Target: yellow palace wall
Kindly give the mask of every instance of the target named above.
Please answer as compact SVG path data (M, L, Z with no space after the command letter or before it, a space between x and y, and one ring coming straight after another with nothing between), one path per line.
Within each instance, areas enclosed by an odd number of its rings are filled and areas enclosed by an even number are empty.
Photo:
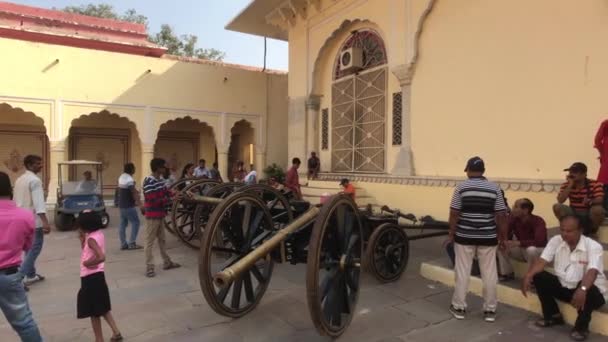
M203 123L212 129L213 137L201 137L200 155L213 162L216 147L221 171L226 174L231 129L240 121L246 121L253 130L255 150L253 163L260 171L266 164L274 162L285 167L287 158L287 74L277 72L267 72L236 66L205 62L180 61L167 58L154 58L0 38L2 57L0 72L4 81L0 83L0 103L11 107L1 107L0 112L15 110L26 121L32 121L31 113L42 119L50 142L50 181L49 194L52 202L57 179L56 162L68 159L70 127L114 127L113 122L120 118L129 119L125 126L131 133L131 158L136 164L139 179L149 172L149 160L153 157L156 138L162 125L172 120L185 119ZM14 125L12 115L0 115L0 126ZM95 117L91 113L106 113ZM272 128L272 134L266 133Z
M599 167L597 151L593 149L593 137L601 121L608 118L608 63L608 47L604 43L608 33L608 8L602 0L574 1L564 0L513 1L495 0L482 1L464 0L344 0L340 1L322 1L319 7L311 7L306 20L299 18L289 32L290 155L302 156L310 150L320 150L320 123L316 123L314 140L305 135L307 109L297 103L298 99L319 96L319 109L330 108L333 67L340 47L353 29L372 28L381 35L386 46L390 73L387 94L386 176L348 175L378 202L422 214L445 218L454 184L462 177L466 159L477 154L485 159L488 177L499 182L510 200L525 196L537 201L537 211L551 221L551 206L556 196L556 187L564 177L563 169L575 161L585 162L589 167L589 178L595 178ZM390 140L392 129L392 106L389 95L403 90L404 102L410 101L403 114L404 128L403 146L392 146ZM412 156L410 173L396 171L397 159L409 149ZM331 156L331 149L321 152L322 171L329 171ZM306 144L311 147L307 150L298 147ZM433 185L442 180L448 185Z

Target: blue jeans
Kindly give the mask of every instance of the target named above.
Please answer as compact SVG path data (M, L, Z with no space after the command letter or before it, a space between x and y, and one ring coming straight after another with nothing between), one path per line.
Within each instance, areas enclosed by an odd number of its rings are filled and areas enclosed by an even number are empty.
M23 283L22 284L23 277L22 273L18 272L10 275L0 274L0 308L4 314L7 320L18 334L23 342L36 342L43 341L29 306Z
M41 252L43 246L44 238L44 234L42 228L36 228L33 243L31 248L26 254L23 262L21 266L21 273L30 278L34 277L36 274L35 262Z
M120 208L120 216L119 237L121 246L125 246L136 243L136 241L140 225L139 215L136 206L131 208ZM126 237L126 229L130 221L132 227L131 231L130 240L127 244Z

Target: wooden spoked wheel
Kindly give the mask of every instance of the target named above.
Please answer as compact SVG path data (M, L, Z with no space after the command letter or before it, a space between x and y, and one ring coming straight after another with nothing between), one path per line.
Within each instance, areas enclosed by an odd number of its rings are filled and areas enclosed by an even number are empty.
M195 228L191 227L194 223L193 218L195 209L198 204L183 197L178 197L173 202L171 213L171 223L175 234L180 235L176 232L179 230L192 230ZM203 195L212 188L220 184L216 180L200 179L185 187L180 193L183 194L190 192L197 195Z
M239 192L231 195L218 205L211 215L203 232L202 245L200 250L199 279L202 291L208 303L213 310L222 315L237 318L242 316L254 309L260 301L268 286L273 271L273 262L269 254L260 259L249 269L239 276L236 280L221 287L214 285L213 276L238 261L266 240L272 236L273 230L272 218L266 204L256 194L245 192Z
M315 221L310 241L307 263L307 300L312 321L320 334L329 336L333 338L340 336L348 326L354 315L359 292L360 265L363 248L362 225L356 203L348 196L334 196L324 204L319 215Z
M169 189L179 193L187 186L196 181L201 179L195 178L185 178L177 181L172 184ZM173 204L167 208L167 214L164 219L164 225L167 231L168 231L172 234L176 234L173 226L172 215Z
M409 240L405 231L397 225L392 223L384 223L374 229L367 244L365 262L370 273L379 281L384 283L396 281L401 276L407 265L409 257Z
M282 192L270 186L262 184L256 184L243 187L238 190L240 192L248 192L257 194L266 204L272 216L273 222L275 226L275 229L279 229L284 225L292 221L293 217L293 211L289 202Z
M186 225L175 231L182 242L184 242L189 247L195 249L200 249L202 232L206 224L211 213L215 207L215 204L198 203L195 208L192 225ZM224 183L213 187L204 193L205 197L225 198L245 185L242 183Z

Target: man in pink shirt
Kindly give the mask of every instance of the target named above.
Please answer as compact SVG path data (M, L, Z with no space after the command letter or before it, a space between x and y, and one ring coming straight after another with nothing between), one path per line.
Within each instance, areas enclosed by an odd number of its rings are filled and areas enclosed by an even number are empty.
M34 235L35 222L33 212L26 209L18 208L12 200L13 193L10 179L6 173L0 171L0 308L8 321L23 341L34 342L42 341L40 333L29 306L23 282L23 275L18 271L21 265L23 252L31 248Z

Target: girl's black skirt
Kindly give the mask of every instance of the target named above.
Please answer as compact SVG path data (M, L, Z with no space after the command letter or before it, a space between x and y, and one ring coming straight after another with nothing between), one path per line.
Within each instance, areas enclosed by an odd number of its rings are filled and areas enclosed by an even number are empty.
M98 272L81 278L81 288L78 293L77 300L77 318L100 317L111 311L111 306L109 292L105 279L104 272Z

